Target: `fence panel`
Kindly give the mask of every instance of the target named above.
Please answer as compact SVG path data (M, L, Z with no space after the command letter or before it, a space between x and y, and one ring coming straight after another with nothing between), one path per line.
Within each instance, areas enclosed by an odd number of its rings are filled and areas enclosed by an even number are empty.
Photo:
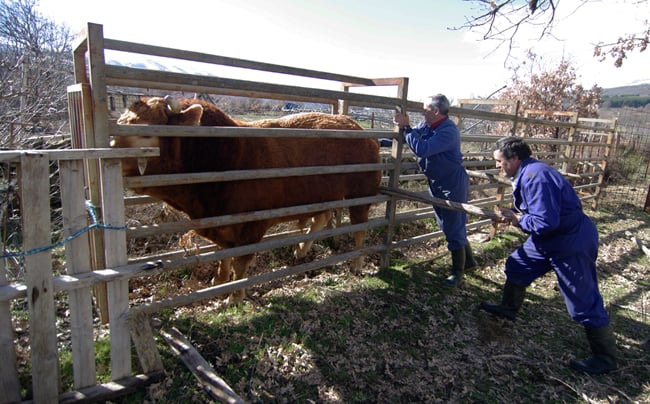
M619 108L605 111L604 115L617 120L617 136L614 143L609 160L608 167L603 179L604 186L603 193L599 199L603 207L614 211L623 212L631 208L643 210L650 195L650 112L647 107L642 109L638 108Z

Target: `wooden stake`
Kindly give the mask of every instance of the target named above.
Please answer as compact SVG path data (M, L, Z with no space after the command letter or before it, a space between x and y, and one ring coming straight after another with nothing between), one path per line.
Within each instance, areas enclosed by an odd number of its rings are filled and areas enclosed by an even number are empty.
M209 395L214 399L224 403L243 404L244 402L227 384L227 383L216 374L211 366L198 352L182 334L179 330L173 328L168 331L161 330L160 333L170 346L172 350L185 364L192 372L198 380L205 388Z
M473 205L464 203L456 202L434 197L420 194L415 192L407 191L400 189L381 187L380 191L385 194L392 195L429 204L446 209L463 212L496 220L501 218L502 216L494 211L483 209Z

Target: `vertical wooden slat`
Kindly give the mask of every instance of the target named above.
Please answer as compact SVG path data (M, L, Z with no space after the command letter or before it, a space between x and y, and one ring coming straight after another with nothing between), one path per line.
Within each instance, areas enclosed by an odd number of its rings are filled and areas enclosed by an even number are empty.
M569 143L565 146L564 151L564 157L565 159L561 166L561 170L566 173L573 172L577 168L572 166L571 161L573 161L576 146L574 142L577 130L576 127L578 123L578 113L570 113L570 121L574 126L569 127L568 132L567 139Z
M0 368L0 403L11 402L17 402L21 400L20 393L20 386L18 378L16 362L16 355L14 343L14 333L11 318L11 301L0 301L0 355L3 359ZM6 259L0 259L0 286L7 285L6 272Z
M74 386L78 389L96 384L94 355L92 301L91 290L88 286L70 291L69 296L72 356L73 360ZM88 217L85 205L83 160L59 161L60 174L63 223L64 227L63 231L66 238L72 235L88 226ZM91 271L89 240L88 233L84 233L66 243L66 258L68 275Z
M112 380L117 380L124 377L131 376L131 352L129 323L128 280L120 280L107 283L111 343ZM101 159L102 199L104 204L103 211L103 223L110 226L122 227L125 223L125 218L123 194L123 180L120 160L114 159ZM108 268L127 264L126 231L106 229L104 233L105 249L105 261Z
M71 131L73 139L78 139L77 143L73 143L73 148L93 148L97 147L95 143L92 102L91 90L89 83L81 83L77 85L68 87L69 113L71 120ZM95 159L87 159L85 165L85 173L87 192L86 196L95 207L102 206L101 199L99 171L99 162ZM91 263L93 269L105 269L103 233L98 229L92 229L90 235L91 251ZM106 288L105 283L94 286L94 291L101 324L108 323L108 308ZM80 63L85 63L85 59L81 59Z
M603 187L605 173L607 168L609 158L610 158L617 136L617 119L611 120L611 123L608 132L606 144L602 162L601 163L601 172L597 180L597 184L595 192L595 196L592 202L592 209L597 209L599 197Z
M391 195L391 199L386 204L385 218L389 221L384 238L384 244L387 248L383 253L380 259L380 267L385 268L390 265L390 260L391 248L394 231L396 226L395 222L397 202L397 198ZM395 165L393 170L389 172L388 188L399 188L399 178L401 171L402 154L404 145L404 137L401 133L397 139L393 139L391 152L391 156ZM406 115L408 112L407 108L408 94L408 78L403 78L397 87L398 97L402 101L401 106L402 110ZM395 128L396 132L402 129Z
M87 27L87 41L89 76L91 86L94 146L102 148L109 147L107 92L105 77L104 42L102 25L89 23ZM128 324L128 280L120 280L107 284L107 293L111 340L111 371L113 380L131 376L130 347L130 334ZM123 185L120 160L105 159L100 161L101 205L103 223L110 226L124 226L125 220L123 197ZM104 233L104 261L108 268L127 264L126 241L125 231L107 230Z
M94 127L94 147L105 148L110 146L108 123L107 87L105 79L105 68L103 27L101 25L89 23L87 28L88 32L88 49L89 75L91 88L93 121Z
M84 115L92 117L92 125L86 135L86 147L95 147L102 148L109 147L107 92L105 77L104 40L102 25L88 23L87 28L86 44L88 55L88 79L90 86L90 96L84 101ZM91 203L99 207L104 206L100 190L98 194L101 172L97 166L98 173L89 170L89 187ZM102 320L104 323L110 316L107 312L108 308L106 285L98 285L95 290ZM99 250L107 249L99 235L93 238L96 257L104 256ZM107 262L96 262L98 266Z
M27 255L25 259L25 267L29 313L30 339L32 371L33 395L35 403L50 403L58 401L59 381L59 366L57 350L51 256L51 252L48 250ZM21 157L21 177L20 181L23 235L25 252L50 245L49 163L49 159L45 155L37 153L24 153Z

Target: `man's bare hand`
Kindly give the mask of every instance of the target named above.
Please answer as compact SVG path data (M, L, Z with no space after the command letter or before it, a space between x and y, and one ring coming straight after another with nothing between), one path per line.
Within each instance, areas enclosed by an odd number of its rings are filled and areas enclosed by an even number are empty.
M519 219L521 215L509 209L501 208L496 208L497 213L499 217L496 222L503 223L507 223L517 227L519 227Z

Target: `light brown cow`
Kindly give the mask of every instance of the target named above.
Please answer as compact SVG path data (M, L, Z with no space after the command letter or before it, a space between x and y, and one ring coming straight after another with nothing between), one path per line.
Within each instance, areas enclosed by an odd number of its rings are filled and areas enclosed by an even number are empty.
M144 174L161 174L207 172L312 166L379 163L379 147L376 139L270 138L219 138L129 137L115 138L113 147L131 147L154 146L160 148L160 157L149 159ZM276 178L140 188L136 192L151 195L186 213L192 219L279 208L376 195L379 190L381 171ZM276 119L267 119L248 123L233 119L213 104L195 99L174 100L169 98L151 97L135 102L118 120L119 124L196 125L207 126L246 126L284 128L340 129L357 130L363 129L355 121L346 116L317 113L295 114ZM222 248L230 248L259 242L269 228L278 223L315 218L311 231L319 230L328 222L332 211L290 216L197 230L198 234L210 240ZM234 280L244 278L254 258L253 254L233 258ZM370 205L349 207L351 224L363 223L368 220ZM138 176L143 166L134 159L124 159L123 170L125 176ZM359 231L354 234L356 248L362 248L366 231ZM363 263L363 257L358 257L352 264L353 270L359 271ZM219 271L219 282L226 282L229 277L229 271ZM238 302L245 294L241 291L231 297Z

